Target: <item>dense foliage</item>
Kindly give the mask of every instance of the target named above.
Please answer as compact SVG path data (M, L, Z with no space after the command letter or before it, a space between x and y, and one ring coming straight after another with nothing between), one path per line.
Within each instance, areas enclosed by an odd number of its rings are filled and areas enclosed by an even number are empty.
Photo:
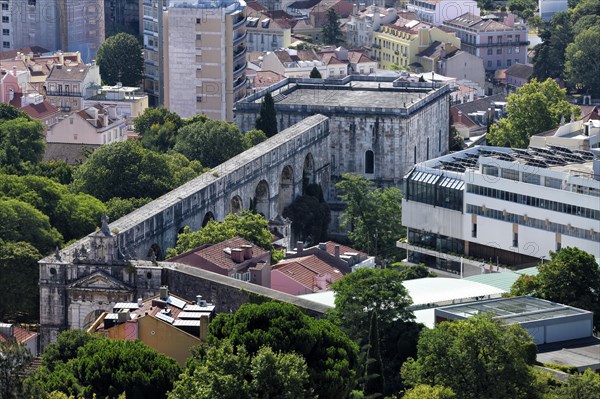
M164 398L167 392L172 389L174 382L181 370L174 360L156 352L139 341L115 340L100 338L85 340L75 336L68 339L69 343L84 341L77 349L75 356L71 352L65 362L63 359L67 357L53 354L53 361L46 358L46 353L42 357L44 365L26 383L27 388L38 397L54 391L59 391L69 395L82 396L87 399L93 396L115 398L125 392L128 399ZM67 348L74 349L68 343Z
M259 115L256 120L255 124L255 128L264 132L267 137L271 137L277 134L278 130L276 116L276 112L274 102L270 92L268 92L263 99L259 111Z
M20 344L13 339L8 340L0 340L0 398L5 399L19 399L23 398L22 384L26 368L31 364L32 358L32 354L26 346Z
M326 16L326 22L322 28L322 40L324 44L337 46L343 43L343 33L340 26L339 18L334 9L335 8L328 8Z
M100 69L100 74L105 84L114 85L120 82L125 86L138 87L142 81L144 68L143 50L140 43L136 37L130 34L124 33L119 33L106 39L98 50L96 57L96 61Z
M27 115L11 106L5 104L1 104L0 113L0 170L4 173L26 173L28 169L41 162L45 148L44 131L43 125L39 121L30 119ZM19 116L15 119L9 119L14 116Z
M349 228L348 236L355 248L380 258L391 258L397 256L396 240L404 235L401 220L402 211L401 204L402 195L398 189L392 187L383 189L379 188L373 188L374 183L358 175L344 174L341 181L335 185L340 199L347 205L341 216L343 225Z
M357 346L338 328L328 321L315 319L303 313L296 307L285 303L267 302L262 304L245 304L234 314L220 314L210 325L209 341L214 343L227 339L235 346L243 346L250 355L254 355L264 346L270 346L274 351L288 353L294 352L304 357L310 377L310 387L319 398L342 398L347 396L355 385L357 362Z
M331 218L330 208L324 198L320 184L310 184L305 187L305 192L302 196L298 197L287 207L283 210L283 216L292 220L292 228L298 239L304 242L309 246L326 241L328 228Z
M487 136L487 140L490 145L518 148L526 148L529 144L529 138L533 135L555 128L560 124L561 119L568 121L579 116L580 109L570 104L566 99L566 90L560 88L554 80L550 79L540 83L535 79L516 90L518 91L508 96L506 109L508 116L499 120L496 124L491 126L490 131Z
M557 252L551 252L549 261L538 266L539 272L537 276L522 275L514 284L511 291L512 295L532 295L543 299L584 309L594 312L594 326L596 331L600 331L600 267L593 256L577 248L567 247Z
M302 357L294 353L287 353L275 352L269 347L262 347L253 355L249 355L244 346L235 348L226 340L218 346L210 347L203 353L189 361L185 372L175 384L174 389L169 394L169 398L174 399L307 399L314 397L309 385L309 376L306 363Z

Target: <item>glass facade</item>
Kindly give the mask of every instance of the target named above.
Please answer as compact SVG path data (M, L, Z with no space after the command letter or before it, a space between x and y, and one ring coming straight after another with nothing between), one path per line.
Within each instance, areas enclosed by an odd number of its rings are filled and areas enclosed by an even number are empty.
M463 208L463 198L464 182L461 180L425 172L413 171L409 177L405 180L405 189L406 199L410 201L414 201L428 204L462 212Z

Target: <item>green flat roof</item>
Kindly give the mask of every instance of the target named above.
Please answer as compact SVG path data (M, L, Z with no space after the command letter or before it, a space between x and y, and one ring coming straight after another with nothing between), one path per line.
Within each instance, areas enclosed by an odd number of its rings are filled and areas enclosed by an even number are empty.
M510 292L511 288L514 283L521 275L513 272L505 272L501 273L491 273L471 276L463 279L466 280L488 285L494 287L501 289L507 292Z

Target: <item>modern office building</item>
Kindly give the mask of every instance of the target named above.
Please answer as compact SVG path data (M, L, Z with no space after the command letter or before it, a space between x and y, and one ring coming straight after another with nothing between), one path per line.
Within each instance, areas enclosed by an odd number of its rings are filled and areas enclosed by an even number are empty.
M163 59L165 63L165 99L167 108L185 118L198 114L204 114L213 119L233 121L233 104L245 96L248 83L245 72L247 63L245 58L246 50L246 20L245 13L246 5L243 0L224 0L217 2L205 0L171 0L168 7L165 39L167 54Z
M406 6L407 10L415 13L420 20L424 22L430 23L436 26L442 25L443 21L451 20L465 13L470 13L479 16L481 13L476 1L472 0L409 0Z
M475 258L494 264L519 265L536 263L549 257L550 252L559 250L563 247L576 247L600 258L600 158L586 150L571 150L564 147L552 146L547 148L531 147L527 150L495 147L476 147L417 164L406 176L402 223L408 230L407 243L397 243L401 247L407 249L411 261L459 272L461 257Z
M124 32L138 36L140 33L140 6L142 2L139 0L104 0L105 22L105 32L107 37L120 32Z
M149 105L155 107L164 106L164 68L165 46L163 38L164 36L164 26L167 0L142 0L142 21L141 32L143 37L144 57L145 63L144 90L149 96Z

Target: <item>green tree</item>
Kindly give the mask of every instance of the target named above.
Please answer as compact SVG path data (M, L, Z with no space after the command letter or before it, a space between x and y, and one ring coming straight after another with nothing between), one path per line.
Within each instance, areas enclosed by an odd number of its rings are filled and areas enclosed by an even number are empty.
M275 104L270 92L268 92L263 99L259 110L259 114L256 120L255 125L255 129L263 131L267 137L271 137L277 134L278 130L276 116Z
M55 362L52 367L42 366L35 375L27 380L28 390L48 393L54 391L59 391L69 395L82 396L90 399L94 394L102 398L108 397L115 398L125 392L127 398L133 399L140 398L164 398L172 388L173 384L181 370L174 360L151 349L140 341L118 340L103 338L97 338L88 341L78 348L76 356L64 362L60 361ZM44 362L45 353L42 357Z
M0 219L2 222L0 225L0 240L18 242L22 241L30 243L42 254L47 254L63 241L59 232L50 225L49 218L31 205L21 201L13 199L0 199Z
M15 119L5 120L0 123L0 169L8 173L21 173L25 172L30 168L41 162L45 148L44 129L40 121L19 117ZM5 107L5 112L10 112L10 109Z
M576 36L575 41L568 46L566 50L566 54L565 73L568 80L575 83L585 91L595 96L600 96L600 65L600 27L596 26L595 28L589 28Z
M0 320L16 322L35 322L39 315L39 270L38 261L43 257L32 244L25 242L4 242L0 241L0 286L4 288L0 292Z
M304 357L308 368L311 389L320 398L342 398L347 396L355 385L357 361L357 346L338 328L328 321L310 318L295 306L287 303L268 302L260 304L245 304L234 314L223 313L217 316L209 326L209 342L216 343L226 339L230 340L234 346L243 346L251 356L264 346L270 346L274 352L295 353Z
M250 356L244 347L235 348L226 340L217 347L210 347L202 357L193 359L180 379L176 382L173 390L169 394L170 399L217 399L305 399L312 398L306 364L303 358L293 353L275 353L270 347L262 347L254 356Z
M205 122L198 122L184 127L179 130L177 140L174 149L184 155L191 160L198 160L203 165L207 167L212 168L228 160L245 150L243 137L236 125L221 121L209 120Z
M178 235L177 240L176 247L167 249L167 257L173 257L205 244L214 244L238 236L243 238L267 250L272 250L272 234L267 230L268 222L263 216L247 211L243 211L240 215L233 213L226 216L223 222L211 220L199 231L193 232L186 226L183 232Z
M543 42L535 47L535 55L533 61L534 65L532 77L536 78L540 81L544 81L549 78L562 78L564 69L565 59L565 51L568 45L573 39L571 17L567 12L561 12L554 15L548 25L548 28L541 31L540 36Z
M572 30L574 37L576 37L581 33L591 28L600 26L600 15L585 15L575 21L573 25Z
M573 23L575 23L584 17L593 15L600 16L600 0L581 0L576 6L569 10L571 19Z
M60 160L54 160L52 161L39 163L36 169L32 171L35 175L49 178L56 181L61 184L66 185L70 184L73 179L73 174L76 168L73 166L68 164L64 161Z
M26 346L20 344L13 339L0 341L0 398L5 399L19 399L23 398L23 392L22 388L23 376L26 369L31 363L32 359L32 354Z
M374 184L361 176L350 174L343 174L341 182L336 184L340 199L345 202L346 208L341 215L343 225L350 228L348 236L355 247L377 257L386 258L395 256L398 252L396 245L396 240L403 235L403 228L401 222L401 193L397 188L372 189Z
M172 149L176 145L177 129L174 123L168 120L161 124L153 124L142 134L141 142L144 147L157 152L166 152Z
M371 398L381 396L385 391L384 386L383 365L380 347L380 339L377 320L377 309L375 309L371 312L370 321L368 347L365 370L365 379L363 391L366 396Z
M431 330L424 330L419 339L417 360L409 359L402 367L402 376L409 387L424 384L434 385L438 384L453 389L458 399L476 399L480 398L497 399L511 398L516 399L530 397L535 377L532 368L528 365L529 349L533 344L531 338L525 330L516 324L507 325L494 321L490 315L478 315L466 320L441 323Z
M322 77L321 72L320 74L319 70L315 67L314 66L310 73L309 77L312 78L317 79L321 79Z
M449 150L452 151L460 151L464 149L465 147L464 139L463 138L459 131L453 126L450 127L449 136Z
M535 15L527 19L528 26L537 30L538 30L545 26L545 24L541 17L539 15Z
M149 132L152 126L156 125L161 126L168 122L174 125L175 131L179 130L183 126L184 122L179 116L179 115L164 108L146 108L143 113L134 119L134 131L143 136Z
M119 33L106 39L97 51L96 61L100 68L100 73L105 84L114 85L119 81L125 86L136 87L140 85L143 77L144 65L143 50L139 42L135 36L125 33Z
M417 265L409 264L404 264L400 262L392 264L388 267L396 268L400 273L403 281L422 278L431 277L435 277L435 274L430 272L428 268L422 263Z
M72 189L76 192L85 192L105 202L114 197L125 198L156 198L176 187L182 181L175 178L184 158L176 155L160 154L144 148L139 142L132 140L102 146L93 152L83 165L78 168L75 174ZM186 160L191 172L199 171L199 164L193 164ZM191 178L187 174L185 178Z
M554 80L548 79L544 82L539 82L535 79L526 84L508 97L506 107L508 116L492 126L487 136L487 140L490 145L521 148L526 148L529 144L529 139L532 135L552 129L558 126L562 118L570 120L572 113L576 118L580 112L579 108L572 105L566 100L566 91L560 88Z
M405 392L403 399L454 399L456 396L453 391L449 388L444 387L439 385L433 386L429 385L421 384Z
M495 6L493 0L477 0L477 5L480 9L485 10L493 10Z
M71 329L58 334L56 342L55 342L47 346L41 358L43 366L47 368L49 371L53 371L56 366L62 363L67 363L68 361L77 357L77 353L80 348L91 341L101 339L101 336L89 334L83 330L79 329Z
M408 357L416 355L416 347L418 336L421 326L413 322L415 316L408 308L412 302L406 289L403 285L403 275L395 269L383 269L365 268L346 275L332 286L335 293L335 308L330 311L329 318L345 332L352 339L361 346L368 343L370 328L370 318L373 311L377 311L377 322L380 339L379 346L381 353L383 368L383 379L385 383L385 394L396 392L402 388L398 371L401 365Z
M305 189L305 194L295 199L293 203L284 209L283 216L292 220L292 228L300 240L307 242L308 246L316 244L320 242L326 241L328 228L331 218L330 209L324 198L320 184L308 184Z
M247 132L243 134L243 141L245 149L249 149L260 143L266 141L267 137L263 131L254 129Z
M27 120L31 120L27 113L9 104L5 103L0 103L0 123L2 123L9 120L13 120L18 118L22 118Z
M508 9L513 12L520 17L526 19L530 19L533 15L534 11L536 10L537 4L535 1L527 0L508 0L507 5Z
M600 398L600 375L594 372L590 369L586 369L583 374L579 375L570 376L567 380L561 387L557 389L556 394L552 399L596 399Z
M544 299L588 310L594 312L594 324L596 332L600 330L600 268L592 255L573 247L566 247L557 252L551 252L549 261L538 266L539 272L537 276L521 276L514 284L511 291L511 295L532 295Z
M327 11L326 20L327 22L323 25L322 30L322 39L324 44L339 46L343 41L343 34L341 30L338 16L333 8L329 8Z
M109 219L113 221L118 219L130 213L136 209L150 202L152 200L149 198L130 198L126 199L116 197L109 199L105 204L107 210L106 212Z

